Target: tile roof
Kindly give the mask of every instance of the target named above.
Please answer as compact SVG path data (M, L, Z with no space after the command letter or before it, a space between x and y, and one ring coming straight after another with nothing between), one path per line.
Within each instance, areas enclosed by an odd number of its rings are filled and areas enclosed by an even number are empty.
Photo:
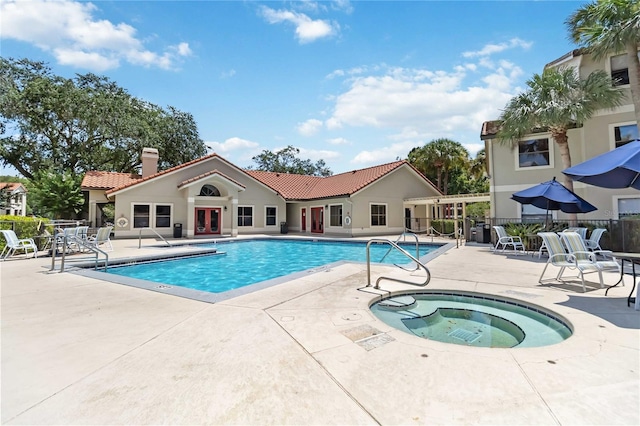
M400 167L406 165L410 167L427 182L433 186L430 181L404 160L343 173L326 177L320 177L249 170L245 172L278 192L287 200L308 200L350 195L355 193Z
M327 177L268 172L253 170L245 170L238 168L214 153L143 178L137 175L121 173L92 171L86 173L82 183L82 189L105 189L107 195L134 185L212 158L217 157L280 194L285 200L307 200L351 195L393 171L404 165L408 166L428 183L435 188L433 184L405 160L385 164L347 172ZM222 174L214 170L181 182L181 186L215 173ZM234 179L224 176L230 180L237 183Z
M14 191L23 186L21 183L17 182L0 182L0 189L6 189L10 191Z
M178 189L183 187L199 180L207 177L216 175L221 177L228 181L232 182L242 188L246 188L246 186L236 180L231 178L223 173L220 172L216 169L210 171L197 176L193 177L182 182L178 185Z
M223 159L215 153L213 153L185 163L184 163L162 171L156 173L148 176L144 178L140 177L138 180L112 187L106 191L107 196L112 193L126 188L135 184L141 183L155 178L162 175L167 174L180 169L185 168L189 166L206 160L214 157L218 157L225 161L224 159Z
M141 180L141 176L136 174L111 172L97 171L88 171L83 178L81 185L82 189L103 189L107 190L118 187L132 184Z

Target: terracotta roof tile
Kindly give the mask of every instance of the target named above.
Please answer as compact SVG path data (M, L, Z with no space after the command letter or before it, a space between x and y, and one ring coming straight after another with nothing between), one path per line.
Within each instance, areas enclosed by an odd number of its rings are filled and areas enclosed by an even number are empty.
M118 191L130 186L150 180L162 175L167 174L172 172L206 160L210 158L219 156L214 153L208 155L173 167L148 176L140 179L134 182L127 183L110 189L106 191L107 195L114 192Z
M19 188L22 184L18 182L0 182L0 189L6 189L10 191L14 191Z
M400 167L406 165L410 167L427 182L435 188L435 186L409 163L403 160L367 168L347 172L327 177L312 176L238 169L280 194L285 200L308 200L351 195ZM215 153L174 167L144 178L139 176L121 173L103 172L88 172L85 176L82 183L83 189L105 189L107 195L126 188L208 159L216 156L233 166ZM182 186L212 174L219 174L243 187L245 186L235 180L223 175L216 170L213 170L189 179L179 184Z
M141 180L141 176L135 174L111 172L95 171L88 171L85 175L80 186L84 189L111 189L115 187L132 184Z
M405 164L415 169L407 161L398 161L376 166L347 172L327 177L321 177L249 170L246 173L277 191L287 200L306 200L335 197L353 194ZM432 185L432 183L416 170L419 175Z
M193 177L182 182L178 185L178 189L193 182L195 182L201 179L209 176L216 175L220 176L227 180L232 182L239 186L239 187L246 188L246 186L234 179L220 172L216 169L210 171L197 176Z

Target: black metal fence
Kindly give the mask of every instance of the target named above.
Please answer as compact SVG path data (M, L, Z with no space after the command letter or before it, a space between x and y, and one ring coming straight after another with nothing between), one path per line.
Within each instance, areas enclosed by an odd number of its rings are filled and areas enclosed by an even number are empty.
M527 246L532 247L538 242L537 233L545 230L559 232L569 227L587 227L587 238L595 228L603 228L607 230L600 239L601 249L621 252L640 253L640 219L604 220L580 220L576 222L562 221L555 220L549 223L532 221L523 222L520 218L458 218L458 228L462 230L465 240L469 241L496 244L496 234L492 227L496 225L502 225L509 234L520 236ZM425 232L443 236L454 235L455 219L438 220L423 218L412 218L409 230L420 233Z

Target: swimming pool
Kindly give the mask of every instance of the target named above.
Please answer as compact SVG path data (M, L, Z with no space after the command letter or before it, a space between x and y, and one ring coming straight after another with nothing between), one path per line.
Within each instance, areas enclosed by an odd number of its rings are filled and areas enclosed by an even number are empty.
M341 261L366 262L366 241L355 242L320 240L262 239L238 240L217 243L216 247L221 254L182 258L122 266L110 267L107 272L111 274L169 285L178 286L211 293L221 293L302 271ZM387 245L371 244L371 261L376 263L397 264L407 264L407 258ZM419 252L421 261L443 246L432 244L419 244ZM415 243L401 245L411 256L415 256Z

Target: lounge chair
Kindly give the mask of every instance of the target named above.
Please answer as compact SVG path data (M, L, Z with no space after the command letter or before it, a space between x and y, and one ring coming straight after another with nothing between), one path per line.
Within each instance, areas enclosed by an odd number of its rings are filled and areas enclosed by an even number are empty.
M592 232L589 239L584 240L587 249L592 251L597 250L602 250L600 246L599 242L606 229L602 228L595 228Z
M5 260L14 253L21 250L25 252L25 257L28 257L28 253L31 248L34 254L34 258L38 257L37 256L38 250L37 246L35 242L32 238L24 239L19 239L13 230L1 230L2 234L3 234L6 241L6 245L3 250L0 254L0 260Z
M494 252L498 251L502 246L501 252L504 252L508 247L512 247L514 252L517 253L520 249L523 254L525 253L525 248L523 243L521 237L508 235L503 226L492 226L498 237L498 239L494 248Z
M99 248L101 248L100 246L105 245L104 250L111 251L114 249L110 240L110 236L113 226L108 226L99 228L96 234L88 237L87 241L89 245Z
M566 229L562 232L575 232L579 234L583 240L586 240L587 228L585 227L571 227Z
M584 256L576 257L576 255L568 253L565 248L559 235L553 232L541 232L537 234L542 238L549 255L547 262L539 278L539 283L544 284L551 281L558 281L563 282L563 274L567 268L578 270L582 283L583 291L586 291L584 276L585 273L597 272L602 286L602 278L601 271L596 262L595 255L589 252ZM560 268L557 276L553 279L543 279L545 272L550 264ZM579 238L579 234L571 233Z
M621 267L616 258L613 256L611 251L605 250L599 250L589 251L586 246L582 237L578 234L574 232L563 232L561 235L562 240L568 251L572 255L579 261L582 260L586 261L587 259L594 262L598 268L601 288L604 288L604 284L602 274L603 271L614 271L621 275Z

